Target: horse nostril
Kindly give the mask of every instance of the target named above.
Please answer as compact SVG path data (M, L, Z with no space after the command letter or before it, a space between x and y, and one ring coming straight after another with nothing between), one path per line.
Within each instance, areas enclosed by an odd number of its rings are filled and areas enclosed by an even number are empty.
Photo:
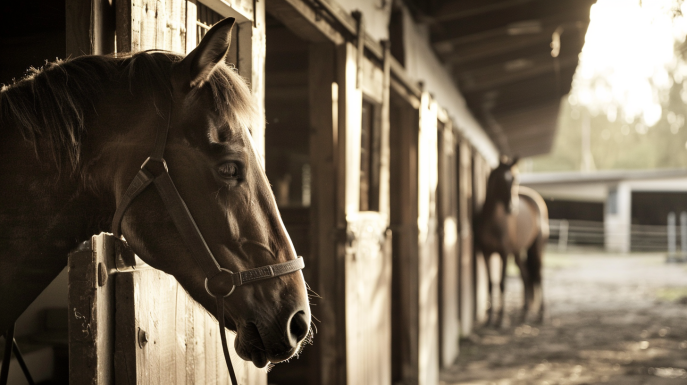
M289 326L289 332L296 341L296 345L307 336L309 329L309 325L306 315L304 311L298 311L291 319Z

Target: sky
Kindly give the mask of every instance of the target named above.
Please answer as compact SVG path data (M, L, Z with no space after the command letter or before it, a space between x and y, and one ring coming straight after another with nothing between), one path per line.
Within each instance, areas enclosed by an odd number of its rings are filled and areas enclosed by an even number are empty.
M605 169L634 169L687 168L687 41L687 0L599 0L591 8L589 25L570 94L562 101L556 136L552 150L549 154L526 160L522 166L524 171L541 172L564 171L585 171Z
M638 132L656 125L664 112L663 107L668 97L668 92L675 82L680 83L687 78L687 65L675 56L675 44L684 42L687 31L687 19L680 14L687 14L687 2L680 3L676 0L599 0L591 9L589 26L569 100L572 105L587 106L593 114L604 113L611 122L622 119L629 124L634 124ZM687 104L687 81L681 97Z

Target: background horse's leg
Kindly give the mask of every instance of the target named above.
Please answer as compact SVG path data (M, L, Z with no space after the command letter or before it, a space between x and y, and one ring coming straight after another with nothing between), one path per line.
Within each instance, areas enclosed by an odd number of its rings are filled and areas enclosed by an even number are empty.
M514 253L516 263L519 268L523 285L523 306L521 318L521 322L524 323L527 321L528 312L531 307L531 303L533 295L532 290L531 280L529 276L529 271L527 266L527 262L528 261L524 260L521 250Z
M500 289L500 305L499 309L498 318L495 324L498 327L504 326L503 325L505 309L505 292L506 272L508 260L508 254L502 253L504 254L500 254L502 264L501 268L500 281L499 287Z
M543 322L544 314L544 306L542 282L542 264L544 243L544 239L540 234L527 251L527 266L531 282L532 282L532 295L533 297L532 308L537 311L537 322Z
M486 325L491 325L493 320L493 310L494 306L493 299L493 292L491 275L490 266L490 261L492 253L491 252L483 251L483 255L485 262L487 278L488 290L488 299L487 318Z

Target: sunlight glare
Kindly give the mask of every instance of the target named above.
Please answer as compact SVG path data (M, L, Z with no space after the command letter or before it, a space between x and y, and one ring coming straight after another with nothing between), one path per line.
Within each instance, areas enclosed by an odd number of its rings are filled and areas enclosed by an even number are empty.
M638 131L643 132L661 119L663 112L661 102L667 100L670 87L687 79L687 66L675 56L675 44L684 42L687 31L687 24L684 17L672 15L677 6L676 0L643 0L641 6L639 1L623 0L600 0L591 8L590 23L569 99L571 103L584 105L595 115L602 112L612 121L621 117L630 125L640 118ZM687 81L683 87L683 98L687 100ZM682 3L682 11L687 13L687 3Z

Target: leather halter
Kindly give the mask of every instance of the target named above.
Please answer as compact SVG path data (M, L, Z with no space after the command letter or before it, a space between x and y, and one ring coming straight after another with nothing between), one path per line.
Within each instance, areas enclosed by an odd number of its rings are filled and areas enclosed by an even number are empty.
M302 257L282 263L269 265L239 272L235 272L222 268L210 250L188 208L170 177L166 163L163 157L168 134L171 124L172 102L170 102L170 110L166 130L157 129L155 145L151 154L145 161L128 187L117 208L112 221L112 233L117 237L121 237L120 228L122 219L128 207L138 195L146 189L150 184L154 184L165 206L184 242L191 252L195 261L204 272L206 277L205 284L206 292L216 298L217 308L216 316L219 322L220 332L225 359L233 385L238 385L229 354L225 331L224 306L223 298L233 293L236 287L295 272L304 268L304 262ZM259 246L272 253L266 246L250 241L242 240L239 244L248 242Z

